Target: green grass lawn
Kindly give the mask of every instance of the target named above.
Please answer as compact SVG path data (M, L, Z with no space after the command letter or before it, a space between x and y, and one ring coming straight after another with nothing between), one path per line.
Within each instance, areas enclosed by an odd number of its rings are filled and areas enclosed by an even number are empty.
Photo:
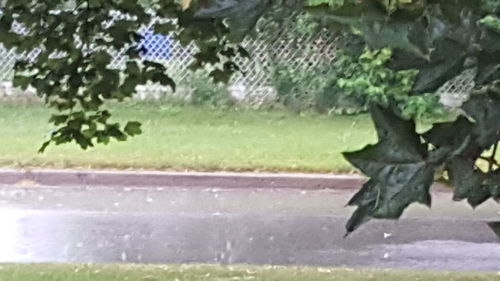
M33 104L0 104L0 166L7 167L102 168L212 171L216 170L239 171L289 171L312 172L346 172L352 169L342 157L341 152L358 149L375 140L375 134L368 116L336 116L300 115L284 111L218 110L196 107L174 107L159 103L133 103L112 106L118 120L137 120L143 123L143 134L126 142L113 142L107 146L101 146L85 151L80 151L75 144L51 147L43 155L37 154L37 150L45 139L51 127L47 121L51 112L41 105Z
M264 281L363 281L373 280L394 281L407 281L418 280L433 281L500 280L500 274L491 272L444 272L422 271L380 270L336 268L250 266L183 265L68 265L57 265L40 264L36 265L6 265L0 266L0 280L5 281L168 281L241 281L245 280Z

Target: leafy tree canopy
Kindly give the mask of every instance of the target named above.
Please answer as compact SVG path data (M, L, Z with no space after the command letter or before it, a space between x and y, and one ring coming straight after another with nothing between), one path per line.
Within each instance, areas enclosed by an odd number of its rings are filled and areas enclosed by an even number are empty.
M416 131L415 119L407 118L389 97L384 103L372 102L371 111L380 141L357 152L346 153L345 157L370 179L348 204L358 207L346 226L349 233L371 218L398 219L409 205L416 202L431 206L430 188L436 176L444 171L445 178L455 187L455 200L466 199L474 207L491 198L500 200L500 168L495 156L500 136L500 22L496 0L473 1L467 0L188 0L179 1L85 0L64 1L0 0L0 40L7 48L15 47L20 54L37 48L40 52L36 59L17 61L14 85L25 88L32 85L48 105L58 110L51 120L57 127L42 150L51 142L58 144L75 141L83 148L106 142L111 138L123 140L140 132L140 123L130 122L124 126L109 122L110 113L103 107L105 100L122 100L133 95L136 86L151 81L176 88L163 65L141 59L140 28L154 22L156 32L171 34L184 45L195 41L199 51L195 55L195 68L210 64L216 66L210 75L218 81L227 81L231 73L239 69L232 59L237 55L249 55L238 43L264 14L271 12L275 15L285 16L298 10L307 12L319 18L331 29L358 35L373 49L391 48L388 68L400 71L415 71L415 83L405 90L416 96L433 94L447 81L470 68L475 72L475 87L461 106L455 121L436 124L429 131L422 133ZM109 52L117 52L125 48L128 56L121 69L109 68L112 58Z
M311 10L331 20L331 27L358 34L372 48L392 48L393 52L389 65L393 70L418 70L412 90L416 96L435 92L446 82L468 69L475 70L475 89L470 93L465 93L471 97L461 106L460 115L452 122L437 124L430 130L422 134L416 132L414 120L406 120L396 106L373 103L372 114L379 135L379 142L360 151L345 154L346 158L370 178L363 188L348 204L359 207L347 225L347 231L352 231L371 218L399 218L406 207L415 202L431 205L430 187L438 173L444 169L447 178L455 188L455 200L467 199L474 208L490 198L500 199L500 168L495 157L500 136L500 35L498 27L498 18L492 2L457 0L437 0L419 1L401 0L397 1L350 1L337 8L324 1L318 5L312 6Z

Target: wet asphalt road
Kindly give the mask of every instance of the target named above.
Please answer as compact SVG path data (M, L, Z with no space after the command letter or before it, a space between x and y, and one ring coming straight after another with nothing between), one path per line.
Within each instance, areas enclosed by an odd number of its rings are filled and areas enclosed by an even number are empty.
M352 209L343 207L353 191L278 189L154 188L91 187L56 188L0 186L0 262L86 262L208 263L294 264L307 265L388 267L472 270L500 270L500 240L485 222L500 221L500 206L492 201L473 211L463 203L452 203L448 193L435 193L433 210L414 205L400 222L384 221L372 222L344 240L344 224Z

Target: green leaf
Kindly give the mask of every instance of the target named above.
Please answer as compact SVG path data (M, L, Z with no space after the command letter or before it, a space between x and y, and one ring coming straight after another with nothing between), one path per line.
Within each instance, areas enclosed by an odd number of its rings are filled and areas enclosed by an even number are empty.
M477 144L483 149L487 149L500 140L500 98L491 93L487 94L481 94L475 95L467 102L463 105L463 109L467 114L470 117L474 120L474 126L471 132L474 136Z
M412 90L417 93L423 93L435 91L445 83L459 74L464 70L464 65L468 51L464 49L456 42L450 41L443 41L436 44L436 51L433 51L429 62L418 67L419 73L415 79L415 83Z
M474 80L475 80L476 85L484 85L500 79L500 53L495 54L487 53L483 53L478 56L477 72L476 76Z
M459 201L470 197L469 203L474 207L475 207L484 202L490 196L488 191L487 193L480 189L482 181L482 174L474 165L474 161L463 157L455 157L447 166L448 173L451 183L455 186L454 200Z
M174 92L176 89L176 85L174 80L166 74L162 72L155 70L149 72L149 79L154 82L157 82L164 86L169 86Z
M40 154L45 152L45 151L50 144L51 142L51 140L47 140L49 141L44 142L40 148L39 147L38 153L40 153Z
M240 56L244 58L250 58L251 55L250 54L244 47L240 46L238 46L237 51Z
M33 80L33 78L29 76L25 76L17 75L14 77L13 84L14 85L12 86L22 88L20 89L25 90L29 87Z
M97 142L100 143L105 144L105 145L109 144L110 140L110 138L107 134L103 132L100 132L96 134L97 136Z
M484 186L489 189L491 195L496 201L500 200L500 168L497 170L486 175L486 177L484 181Z
M93 54L93 58L96 66L100 67L104 67L108 66L112 59L111 55L106 51L100 51Z
M136 61L130 61L126 63L126 72L130 75L135 76L139 76L141 75L141 71Z
M473 125L466 117L460 116L454 122L439 123L432 126L434 127L422 135L422 137L436 148L431 155L432 158L437 157L437 160L447 160L462 153L473 144L473 138L472 133L473 129Z
M91 140L86 137L81 133L77 132L79 133L75 133L74 136L75 141L79 144L81 148L85 150L89 148L89 147L93 147Z
M119 127L119 124L109 124L111 125L106 125L106 128L105 133L111 137L112 137L118 140L119 141L123 141L127 140L127 135L122 132Z
M69 117L69 116L65 114L61 115L59 115L53 114L49 120L49 122L55 123L53 124L57 126L66 123Z
M500 198L500 170L494 171L496 172L484 173L475 166L475 161L464 157L455 157L447 166L447 170L451 182L455 188L454 196L454 200L458 201L466 199L471 206L475 208L486 201L490 198L496 199Z
M210 78L211 76L215 82L217 82L228 83L228 82L230 79L233 72L229 70L214 69L210 74Z
M164 34L169 34L177 29L177 26L174 24L170 22L166 22L168 23L156 24L154 27L155 33Z
M141 122L131 121L127 123L124 129L124 132L129 135L132 136L138 135L142 133L141 126Z
M107 31L108 33L112 38L112 44L115 48L119 48L118 49L122 47L124 43L128 43L130 41L131 31L133 27L134 23L134 22L123 20L119 20L121 21L116 21L113 25L109 27Z
M427 153L424 145L420 142L420 137L415 131L415 126L413 122L402 120L390 111L379 108L373 108L372 113L379 137L379 142L374 145L369 145L359 152L343 153L347 160L371 178L348 204L359 207L346 225L349 234L371 218L377 218L396 219L400 217L406 207L415 202L431 206L431 201L429 189L433 181L435 171L437 166L427 162Z

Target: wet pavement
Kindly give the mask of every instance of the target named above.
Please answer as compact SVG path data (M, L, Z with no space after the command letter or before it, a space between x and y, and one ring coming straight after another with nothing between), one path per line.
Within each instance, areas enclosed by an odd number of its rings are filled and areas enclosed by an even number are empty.
M450 193L435 193L433 210L417 205L410 208L403 220L371 222L347 238L343 238L345 222L352 210L343 206L354 191L337 190L259 189L176 188L86 187L58 188L36 187L0 186L0 262L76 262L209 263L294 264L307 265L387 267L474 270L500 270L500 240L485 222L500 221L500 206L492 201L473 211L464 203L452 203Z

